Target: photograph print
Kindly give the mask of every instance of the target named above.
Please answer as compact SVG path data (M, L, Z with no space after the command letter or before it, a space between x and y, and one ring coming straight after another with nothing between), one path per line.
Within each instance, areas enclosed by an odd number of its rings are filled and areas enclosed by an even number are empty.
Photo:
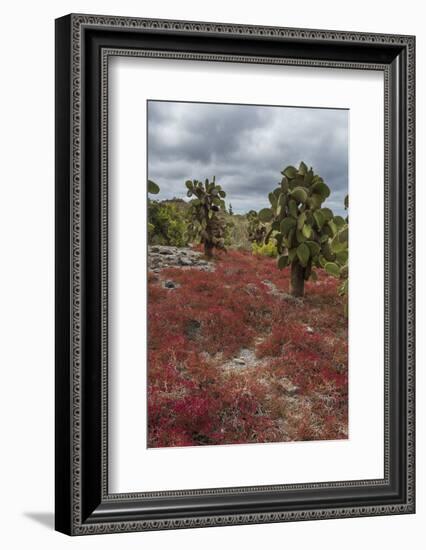
M149 100L147 104L147 126L148 352L148 448L335 440L348 439L348 304L349 204L348 181L349 113L347 109L207 103Z

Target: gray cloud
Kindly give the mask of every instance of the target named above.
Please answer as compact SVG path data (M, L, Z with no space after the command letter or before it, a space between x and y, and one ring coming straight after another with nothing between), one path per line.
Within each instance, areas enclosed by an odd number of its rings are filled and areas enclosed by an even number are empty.
M226 202L232 204L235 213L243 213L251 209L258 210L268 205L267 195L281 179L280 171L289 164L296 165L302 160L322 176L331 189L331 195L327 203L336 213L343 214L343 199L348 189L348 110L282 107L148 101L148 177L160 184L161 192L158 198L186 197L185 180L211 178L214 174L227 193Z

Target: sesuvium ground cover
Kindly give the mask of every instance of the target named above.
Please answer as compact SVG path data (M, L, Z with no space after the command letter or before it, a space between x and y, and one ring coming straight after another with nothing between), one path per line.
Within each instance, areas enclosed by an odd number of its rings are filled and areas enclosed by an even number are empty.
M165 267L148 273L148 447L208 445L242 443L343 439L348 437L348 330L344 307L345 297L338 294L339 280L321 268L317 269L317 280L306 280L304 299L289 295L291 273L289 267L279 270L276 266L276 259L246 251L229 250L215 254L212 271L189 267Z

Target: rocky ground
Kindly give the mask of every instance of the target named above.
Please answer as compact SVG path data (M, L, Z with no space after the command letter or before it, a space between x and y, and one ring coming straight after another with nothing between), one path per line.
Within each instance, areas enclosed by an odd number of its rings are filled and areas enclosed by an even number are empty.
M204 271L215 271L214 263L205 260L202 253L195 250L190 247L159 246L148 246L148 269L158 274L162 269L170 267L180 267L184 269L188 269L193 268Z

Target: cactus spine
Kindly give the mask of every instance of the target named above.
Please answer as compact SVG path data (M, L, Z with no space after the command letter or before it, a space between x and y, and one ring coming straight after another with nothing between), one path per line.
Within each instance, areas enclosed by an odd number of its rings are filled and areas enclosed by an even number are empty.
M194 197L190 202L190 211L189 233L192 238L199 238L204 247L205 254L208 258L212 258L214 248L225 250L225 233L226 225L223 217L219 214L225 210L225 203L223 199L226 195L221 186L216 184L214 176L211 182L207 179L203 182L196 180L190 180L186 181L187 193L188 197Z

